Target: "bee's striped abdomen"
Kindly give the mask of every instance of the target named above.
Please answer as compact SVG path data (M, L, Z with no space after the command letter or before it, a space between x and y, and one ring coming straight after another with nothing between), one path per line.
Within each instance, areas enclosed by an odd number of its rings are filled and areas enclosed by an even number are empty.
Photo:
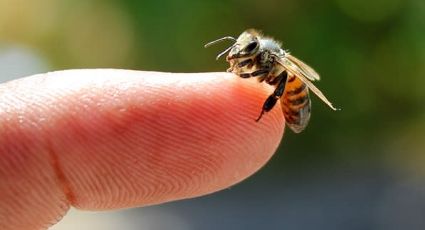
M307 88L306 84L296 77L292 75L288 79L286 84L285 91L281 99L282 108L287 125L295 132L298 133L302 131L307 125L310 119L311 105L308 88Z

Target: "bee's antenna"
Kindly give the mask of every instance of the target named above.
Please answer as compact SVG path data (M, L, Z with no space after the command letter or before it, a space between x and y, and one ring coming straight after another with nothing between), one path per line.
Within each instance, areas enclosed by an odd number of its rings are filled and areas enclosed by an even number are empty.
M220 38L216 40L210 42L204 45L205 49L206 48L219 42L226 40L231 40L236 42L237 40L233 37L229 36L225 36L227 37ZM217 55L216 60L217 60L223 55L230 51L234 46L235 45L233 45L229 47L225 50Z
M212 45L225 40L229 40L236 41L236 39L235 38L230 36L225 36L227 37L220 38L216 40L210 42L204 45L205 49L206 48Z
M230 51L234 46L235 45L233 45L229 47L225 50L217 55L216 60L217 60L223 55Z

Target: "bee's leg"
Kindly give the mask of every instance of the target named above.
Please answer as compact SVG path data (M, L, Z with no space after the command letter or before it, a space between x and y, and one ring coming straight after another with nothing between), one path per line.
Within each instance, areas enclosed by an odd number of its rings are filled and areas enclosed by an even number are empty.
M263 75L268 75L270 73L271 69L261 69L257 70L251 73L251 76L254 77L260 76Z
M258 79L258 80L260 83L267 79L268 75L261 75Z
M249 69L252 68L253 64L253 60L251 59L247 59L237 64L238 69L241 69L245 67ZM241 78L250 78L251 76L251 72L243 72L243 71L238 74Z
M267 79L271 71L271 69L261 69L256 71L255 71L250 75L253 77L258 77L260 83L261 82L262 82Z
M268 78L271 71L271 69L267 68L263 69L260 69L253 72L251 74L252 77L258 77L259 82L262 82Z
M239 63L238 62L238 67L241 68L247 66L248 68L252 67L253 63L253 60L251 59L247 59L243 61Z
M256 77L261 77L259 78L263 80L259 80L261 81L264 81L263 77L264 78L266 78L271 71L271 69L267 69L269 68L265 69L260 69L253 72L243 72L239 73L239 76L243 78ZM248 59L238 64L239 66L239 64L250 65L248 64L242 63L251 59Z
M260 70L256 70L258 71L250 72L245 72L239 73L239 77L244 78L256 77L261 76L259 77L260 81L260 82L264 81L264 80L267 76L269 72L270 71L259 73Z
M251 74L249 73L241 73L240 72L239 77L244 78L250 78L251 76Z
M279 75L279 76L272 79L268 82L267 83L271 85L277 85L282 79L283 78L287 79L287 72L285 71L283 72Z
M287 75L286 71L283 71L277 78L280 80L275 90L266 100L263 105L262 110L259 116L256 120L257 123L262 117L265 112L269 112L275 105L278 99L282 96L285 89L287 79Z
M272 95L270 95L266 100L263 105L263 107L261 112L259 116L255 121L258 122L262 117L264 113L270 111L275 105L278 99L279 98L277 98Z

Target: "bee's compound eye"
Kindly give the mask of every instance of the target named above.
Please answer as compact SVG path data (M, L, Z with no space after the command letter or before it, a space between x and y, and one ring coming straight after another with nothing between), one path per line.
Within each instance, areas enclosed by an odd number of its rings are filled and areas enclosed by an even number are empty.
M250 43L245 47L244 51L248 53L252 52L257 46L258 44L258 42L254 41Z

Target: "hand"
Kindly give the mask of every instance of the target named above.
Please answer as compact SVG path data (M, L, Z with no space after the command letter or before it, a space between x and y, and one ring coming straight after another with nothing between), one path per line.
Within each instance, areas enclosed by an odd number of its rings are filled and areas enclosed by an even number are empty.
M279 106L265 115L261 121L255 122L264 101L271 92L267 85L258 83L255 79L242 79L226 73L174 74L166 73L98 69L63 71L37 75L5 83L0 85L0 229L44 229L60 220L71 206L87 210L107 210L156 204L169 201L199 196L217 191L243 180L264 165L277 148L284 130L284 120Z

